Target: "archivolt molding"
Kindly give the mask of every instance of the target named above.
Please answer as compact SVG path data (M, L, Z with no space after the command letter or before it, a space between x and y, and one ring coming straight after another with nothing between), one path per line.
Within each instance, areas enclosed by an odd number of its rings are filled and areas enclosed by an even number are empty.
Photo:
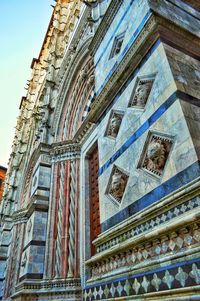
M123 83L127 78L132 71L138 64L143 56L146 52L152 45L155 41L159 35L155 35L151 40L146 38L155 31L156 27L156 21L154 16L151 16L143 29L139 35L125 55L122 61L113 73L111 77L107 82L103 89L97 97L91 107L91 110L84 123L86 127L88 122L95 123L99 117L102 113L102 108L105 108L113 98L116 93ZM69 77L70 73L68 73L65 78L65 81L62 87L57 105L57 109L55 115L55 119L57 122L57 129L60 121L58 116L61 115L62 110L61 108L63 99L66 99L67 93L70 85L69 81ZM143 46L144 40L148 40L148 45L147 45L141 49L141 46ZM78 65L78 61L76 64L76 58L73 65L73 69L76 69L75 64ZM85 47L85 51L87 51L87 47ZM127 71L127 66L130 68ZM83 125L82 130L85 130ZM76 57L79 58L80 54ZM119 81L119 77L122 79ZM55 137L58 139L58 136Z
M86 57L89 57L88 50L88 45L90 41L90 37L82 47L79 51L79 52L75 54L71 63L68 69L64 78L62 86L60 87L60 91L58 94L58 99L55 110L54 118L54 122L52 126L55 133L55 141L59 141L57 140L60 139L60 134L59 130L62 118L64 118L63 114L63 110L65 105L65 102L68 96L71 91L70 87L74 80L78 70L80 70L80 67L83 66L83 62L84 62Z

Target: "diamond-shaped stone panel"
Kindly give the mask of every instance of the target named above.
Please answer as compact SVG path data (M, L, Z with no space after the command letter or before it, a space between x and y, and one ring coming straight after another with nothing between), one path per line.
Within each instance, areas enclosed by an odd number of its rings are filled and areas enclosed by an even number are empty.
M150 77L151 78L139 78L137 82L134 91L132 95L129 103L129 107L133 107L144 108L145 106L153 86L154 78Z
M111 59L120 53L122 46L124 40L125 32L124 32L120 34L115 37L112 48L110 55L109 59L110 58Z
M172 145L172 139L169 138L161 135L153 134L150 137L145 150L140 161L141 163L139 167L155 175L160 177L163 173Z
M123 114L118 112L113 111L109 119L107 130L106 132L106 136L113 138L116 138L118 134L121 124L123 116Z
M121 203L126 187L128 180L128 175L115 166L113 169L109 183L107 191L108 195L112 197L112 199L113 199L119 203Z

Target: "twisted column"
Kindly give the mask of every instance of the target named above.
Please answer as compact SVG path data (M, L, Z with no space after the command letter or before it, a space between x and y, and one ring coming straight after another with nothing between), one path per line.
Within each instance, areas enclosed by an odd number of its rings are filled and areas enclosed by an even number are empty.
M64 193L64 189L65 171L65 162L61 162L60 175L59 197L58 204L58 219L57 228L58 226L57 238L56 243L55 266L56 277L61 277L61 268L62 260L61 256L62 248L62 233L63 229L62 228L63 210Z
M76 162L74 159L72 162L71 160L71 164L70 183L70 204L69 223L69 246L68 265L68 277L73 277L74 275L74 265L75 245L75 207L76 189L77 191L76 184Z

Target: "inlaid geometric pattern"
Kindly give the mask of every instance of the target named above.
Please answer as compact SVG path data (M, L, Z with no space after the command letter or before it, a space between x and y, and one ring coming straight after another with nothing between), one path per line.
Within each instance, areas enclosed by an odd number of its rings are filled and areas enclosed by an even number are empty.
M91 267L92 273L92 277L100 276L103 274L112 273L118 269L125 268L129 269L135 265L139 263L147 262L147 260L151 260L155 258L161 257L168 254L172 252L179 252L183 250L189 249L194 245L198 246L200 242L200 225L195 224L188 228L182 228L167 235L160 237L156 240L148 241L148 243L142 243L138 246L131 247L126 251L116 253L115 255L109 256L105 259L99 261Z
M138 78L129 103L129 107L133 107L144 108L145 106L151 91L155 77L151 77L153 76L149 77Z
M120 242L126 241L126 240L146 232L169 221L180 216L185 213L195 208L199 208L200 206L200 197L196 197L183 203L175 207L170 209L163 213L135 227L131 227L128 231L124 232L110 240L108 240L97 247L97 251L98 253L109 249L113 246L117 245Z
M118 167L114 166L110 179L108 186L107 193L107 194L119 204L121 203L126 187L128 180L128 175L126 174L121 170Z
M181 263L177 266L176 264L148 272L142 273L136 276L126 277L112 281L96 286L87 288L84 293L84 301L101 300L108 300L112 298L126 297L129 296L141 295L146 293L170 290L175 288L179 288L195 286L200 284L200 259L199 259Z
M172 139L168 137L160 135L155 134L151 134L146 144L147 145L145 150L140 161L139 167L155 175L160 177L163 173L164 168L172 146Z

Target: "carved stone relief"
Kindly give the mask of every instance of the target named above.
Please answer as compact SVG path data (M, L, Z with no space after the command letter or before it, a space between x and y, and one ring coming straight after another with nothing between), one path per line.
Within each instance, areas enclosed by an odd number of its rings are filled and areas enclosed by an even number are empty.
M111 175L107 191L108 191L108 195L115 199L118 203L121 203L126 187L128 180L128 175L123 172L115 166Z
M109 120L108 127L106 132L106 136L113 137L111 138L116 138L118 134L122 120L123 116L122 113L117 112L113 112L111 115L110 119Z
M120 34L115 37L112 48L110 55L109 59L110 57L110 59L114 57L120 53L122 46L124 40L125 32L124 32Z
M147 145L146 150L141 161L140 167L154 174L159 177L162 176L166 163L167 160L172 146L172 139L167 137L154 134L152 134Z
M150 78L142 78L138 79L137 83L132 95L129 103L129 107L133 107L144 108L145 106L151 91L153 85L154 79L153 77L148 77Z

